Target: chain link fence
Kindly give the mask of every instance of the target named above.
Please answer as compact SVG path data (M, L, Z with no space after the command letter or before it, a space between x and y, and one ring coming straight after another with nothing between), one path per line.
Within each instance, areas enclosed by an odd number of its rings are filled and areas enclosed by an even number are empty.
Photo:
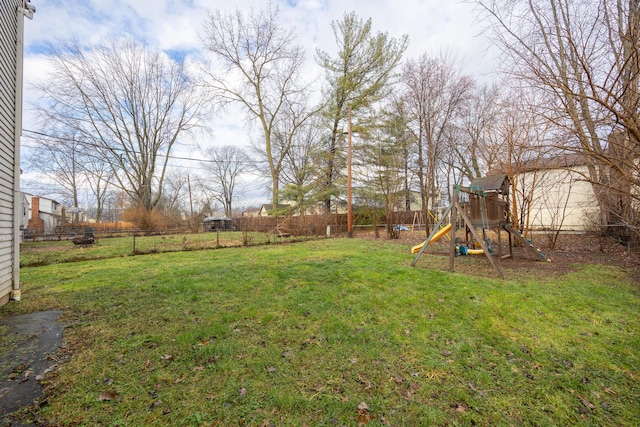
M22 267L38 266L59 263L112 258L145 254L201 250L284 243L309 240L339 235L346 232L346 215L316 215L299 217L249 217L235 218L227 223L202 223L195 232L187 227L180 229L146 230L127 229L121 226L108 228L98 224L59 227L51 234L36 234L28 230L24 230L20 253L20 263Z
M66 236L54 239L49 236L35 236L22 242L20 252L20 267L38 266L59 263L112 258L145 254L213 249L272 244L276 244L314 239L319 236L298 236L259 232L236 231L187 232L180 230L165 230L160 233L150 233L133 230L125 233L97 234L91 239Z

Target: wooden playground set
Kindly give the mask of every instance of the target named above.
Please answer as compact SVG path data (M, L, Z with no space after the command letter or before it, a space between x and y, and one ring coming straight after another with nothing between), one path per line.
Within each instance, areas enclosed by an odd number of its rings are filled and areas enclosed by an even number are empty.
M456 256L463 255L475 255L484 254L502 279L504 275L495 258L503 259L513 257L513 246L514 240L518 240L522 246L528 248L539 261L551 261L515 228L511 219L509 198L511 181L507 175L497 175L479 178L473 181L467 186L455 185L451 204L444 212L441 218L435 225L428 238L422 243L413 247L412 252L417 254L411 265L415 266L429 244L433 243L448 234L450 238L450 270L454 272L454 261ZM494 254L493 246L488 234L492 230L497 236L497 243L498 253ZM502 241L503 231L507 234L508 254L502 254ZM449 217L449 224L444 224ZM460 237L455 236L460 233Z

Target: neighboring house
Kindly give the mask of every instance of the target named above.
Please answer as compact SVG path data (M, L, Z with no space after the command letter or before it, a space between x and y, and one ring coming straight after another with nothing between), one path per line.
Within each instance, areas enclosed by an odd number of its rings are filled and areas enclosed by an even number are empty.
M273 204L263 204L260 209L259 212L258 216L263 217L268 217L274 210ZM287 204L278 204L277 206L277 210L281 211L285 211L291 209L292 207L291 205Z
M0 74L0 238L0 306L10 299L19 300L21 296L19 277L19 254L20 242L21 198L19 188L20 158L20 137L22 126L22 78L23 34L24 16L31 18L35 9L28 0L1 0L0 5Z
M571 154L528 162L518 168L518 172L513 178L517 193L518 205L520 210L519 215L526 223L524 225L533 230L587 231L598 220L599 208L592 185L588 180L587 159L583 156Z
M260 208L250 208L242 212L241 216L244 217L259 217L260 215Z
M65 211L61 204L54 200L38 196L23 193L25 199L28 203L29 209L22 209L23 215L26 214L26 218L22 218L22 224L26 223L26 227L32 234L39 235L48 235L55 234L58 226L60 226L65 216Z
M31 197L28 197L26 193L22 192L20 194L21 201L20 224L20 230L28 229L28 223L30 215L31 203Z
M422 211L422 207L423 205L420 191L409 191L409 211L414 212L418 212ZM444 210L441 205L442 205L442 195L440 190L437 195L429 199L428 204L429 210L436 212ZM402 193L398 193L398 199L399 203L394 210L397 212L407 211L406 206L406 202L405 197Z

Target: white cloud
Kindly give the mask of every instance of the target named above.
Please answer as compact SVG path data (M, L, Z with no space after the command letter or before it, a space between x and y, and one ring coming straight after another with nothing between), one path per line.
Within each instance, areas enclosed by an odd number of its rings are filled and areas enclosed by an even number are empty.
M236 7L244 11L265 6L265 0L237 0L233 2L215 0L32 0L37 9L33 20L25 26L25 38L27 53L47 42L74 37L89 43L95 43L107 37L129 36L144 38L147 42L164 50L176 49L195 50L200 49L201 43L198 34L201 30L208 10L232 10ZM416 57L424 52L434 54L447 47L459 52L461 56L480 59L486 45L481 39L474 36L480 32L480 26L475 24L471 5L449 0L405 0L401 2L389 0L370 0L366 2L359 0L273 0L280 9L283 25L295 26L301 44L306 48L308 58L312 63L316 47L332 53L336 48L331 22L341 19L345 12L355 11L363 19L372 18L374 31L388 32L392 37L400 37L404 34L409 34L410 44L407 56Z

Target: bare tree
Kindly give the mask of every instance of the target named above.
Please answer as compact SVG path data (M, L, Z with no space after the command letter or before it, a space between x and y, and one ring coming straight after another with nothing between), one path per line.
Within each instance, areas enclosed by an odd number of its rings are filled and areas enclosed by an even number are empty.
M325 94L326 104L324 113L330 132L325 153L324 177L321 184L326 213L330 211L331 197L337 194L335 182L339 172L341 147L343 130L347 127L344 122L348 116L350 106L354 115L378 101L388 93L390 80L408 45L408 39L406 35L397 40L384 33L372 34L372 19L364 21L353 12L345 14L341 21L331 23L338 48L338 57L333 57L328 53L317 49L317 62L325 69L328 86Z
M49 127L46 134L42 132L38 137L36 146L26 157L25 166L36 171L43 177L55 184L59 193L70 202L72 207L79 208L79 197L80 189L85 180L84 167L86 160L86 148L74 133L59 133L53 128Z
M220 147L210 147L204 152L206 175L201 181L201 187L214 199L221 203L224 208L226 217L232 217L234 194L238 187L242 174L248 171L251 166L250 160L244 149L234 146L227 145Z
M429 217L429 206L434 205L439 198L440 192L438 188L438 171L448 143L447 138L450 134L448 130L461 113L461 109L474 83L472 79L461 74L454 60L445 54L442 58L433 58L424 54L417 60L408 60L403 71L404 99L412 117L411 129L416 143L416 172L420 190L424 219Z
M542 1L518 0L475 0L490 24L495 41L508 59L506 72L513 77L524 80L546 96L545 108L539 110L542 115L568 137L563 148L585 155L590 159L589 176L601 207L601 224L637 228L629 205L630 200L638 201L638 193L629 189L640 184L640 171L636 160L640 150L640 5L637 0L596 0L587 2L568 0L546 0ZM623 134L621 138L608 139L614 130Z
M258 122L264 137L264 151L272 182L272 202L275 207L278 203L282 155L276 156L273 139L277 121L287 103L299 98L305 88L299 85L299 72L304 60L303 48L294 44L296 38L291 30L286 30L278 24L278 9L269 4L266 10L252 10L245 16L238 8L233 14L216 11L208 15L202 38L205 48L212 52L219 61L221 68L215 72L209 72L207 85L220 105L239 104L245 109L250 120Z
M100 223L103 219L109 191L113 186L114 175L111 167L100 158L91 155L86 157L86 161L84 164L84 170L87 184L94 197L95 204L95 220Z
M183 63L175 62L162 53L154 52L142 43L130 39L87 48L75 43L52 49L48 58L51 72L47 80L37 85L46 101L39 106L44 117L72 130L112 168L116 181L139 209L150 213L162 197L162 185L171 152L179 137L196 125L202 101Z
M498 86L475 86L469 92L466 102L462 103L459 118L455 126L457 133L455 137L449 138L451 142L450 147L453 154L454 163L461 173L461 177L472 180L485 174L494 158L482 156L488 144L489 133L495 123L498 112L497 104L499 95Z
M94 199L89 201L91 210L96 221L101 222L107 191L113 180L113 173L110 166L106 163L102 157L96 156L93 147L83 142L72 129L68 129L69 134L56 129L56 123L42 122L40 128L47 133L39 133L37 139L38 143L35 148L26 152L24 166L30 168L47 179L42 182L49 182L55 187L54 192L61 195L64 199L67 206L79 208L83 193L87 186Z
M189 178L188 174L185 170L177 169L167 172L164 183L163 196L164 206L165 210L171 210L183 213L184 211L185 202L188 198L188 188Z
M498 170L508 175L511 181L511 218L515 227L526 235L529 231L531 220L530 210L540 181L537 171L537 166L542 159L554 154L553 141L549 123L536 114L539 109L540 99L536 98L535 94L525 88L512 87L505 89L495 101L496 110L492 123L486 130L486 138L480 148L480 156L486 164L488 169Z

